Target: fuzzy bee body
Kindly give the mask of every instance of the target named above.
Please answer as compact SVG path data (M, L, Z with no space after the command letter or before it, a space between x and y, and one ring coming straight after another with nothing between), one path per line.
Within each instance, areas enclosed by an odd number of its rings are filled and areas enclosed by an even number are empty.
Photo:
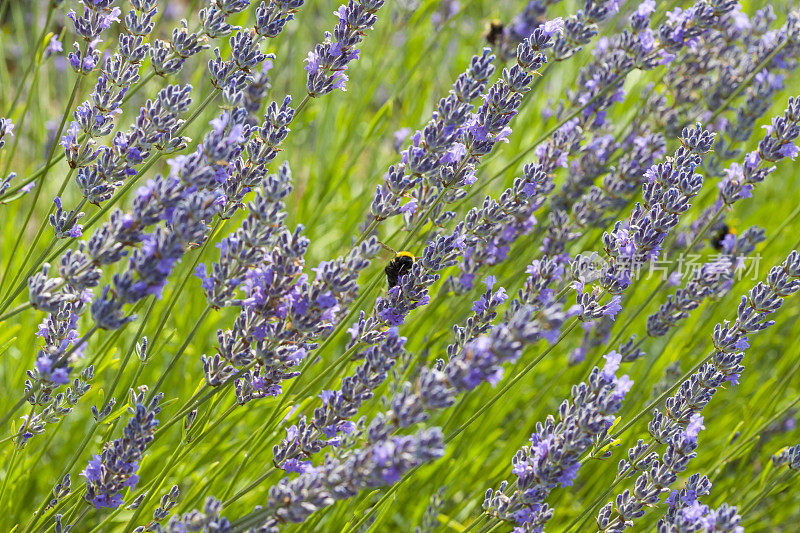
M504 29L504 24L499 20L496 19L489 22L487 29L485 33L485 38L487 42L491 45L495 46L500 45L503 39Z
M718 251L721 251L723 248L723 243L727 235L731 234L736 235L736 230L728 225L724 223L722 223L711 237L710 240L712 247Z
M389 288L391 288L397 285L400 277L410 272L415 260L414 255L406 251L399 251L395 256L385 267L385 271Z

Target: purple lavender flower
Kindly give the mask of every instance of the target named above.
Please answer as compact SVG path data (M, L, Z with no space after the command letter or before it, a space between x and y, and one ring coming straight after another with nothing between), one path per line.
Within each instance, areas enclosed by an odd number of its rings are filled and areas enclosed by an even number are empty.
M159 393L145 407L146 388L138 393L131 392L131 403L135 405L135 409L124 430L124 437L104 444L101 454L93 456L82 473L86 482L86 493L83 498L97 509L106 507L116 509L124 503L121 492L126 488L134 489L140 477L136 474L145 451L152 440L158 421L155 417L161 409L158 405L164 394Z
M720 214L724 208L729 208L741 199L752 197L753 188L776 170L776 166L767 166L768 164L780 161L791 155L795 141L800 134L800 99L790 97L787 107L782 116L773 117L771 124L767 127L767 132L758 145L758 149L745 155L741 164L733 163L724 171L726 176L718 185L719 190L716 201L705 209L692 224L690 231L681 236L681 242L688 243L700 238L699 232L704 228L712 229L720 226Z
M800 444L798 444L784 449L772 457L773 465L777 467L786 466L791 470L800 471Z
M648 317L647 326L648 335L655 337L664 335L690 314L693 310L698 308L707 297L721 297L729 291L733 284L733 277L736 271L742 267L742 258L751 253L757 244L765 239L764 230L752 226L737 236L729 234L723 242L723 254L711 261L705 263L698 269L685 287L668 296L666 302L660 306L659 310Z
M436 113L422 131L415 132L411 138L411 143L401 154L401 163L390 166L384 177L384 183L377 188L371 207L371 216L377 222L405 212L408 221L415 212L403 211L402 201L419 185L424 176L436 173L447 161L452 162L456 152L461 153L464 146L459 140L459 132L466 127L472 108L471 102L484 91L487 79L495 71L492 62L494 58L486 48L480 56L473 56L468 69L459 76L446 97L440 101ZM419 198L411 198L415 205L419 206Z
M363 39L365 31L372 28L377 20L376 13L384 4L384 0L349 0L348 4L340 6L334 13L339 20L333 35L326 33L326 41L317 45L314 50L309 52L306 60L307 82L307 91L310 96L315 97L326 94L336 89L346 90L346 83L349 78L345 73L351 61L359 58L360 51L357 47Z
M232 531L232 523L226 518L221 516L222 508L222 502L212 496L208 496L205 500L202 511L195 509L182 515L174 515L165 528L156 524L153 530L163 533L184 533L193 529L197 531L199 530L212 531L219 533L224 533Z
M81 187L85 200L97 205L110 199L118 188L127 180L137 176L137 169L156 149L164 155L187 147L188 138L176 134L186 122L179 116L188 110L192 101L191 96L192 86L169 85L159 91L156 98L147 101L140 109L138 116L127 132L116 132L110 146L88 151L69 153L68 160L79 169L75 181ZM71 151L77 144L77 129L74 129L68 140ZM90 138L87 147L94 145Z
M301 234L302 226L291 232L284 227L283 199L291 192L291 176L288 165L283 165L278 173L264 178L250 207L249 213L239 228L219 243L220 259L209 270L202 264L197 271L210 304L215 307L238 306L242 308L232 330L218 330L219 350L216 356L203 359L207 382L215 386L224 382L233 373L233 369L256 365L236 381L237 400L243 404L252 399L280 394L280 381L297 376L295 369L309 350L316 347L315 341L328 335L346 312L356 293L358 273L366 267L379 248L374 239L368 239L355 248L345 257L319 264L313 282L303 272L303 257L309 241ZM274 156L274 149L264 145L267 162ZM255 185L261 177L254 171L251 183ZM265 122L264 131L272 126Z
M54 353L48 350L52 345L44 347L39 353L34 370L25 371L28 377L25 384L26 399L33 407L31 414L21 417L22 421L14 442L20 448L24 447L31 438L44 433L48 424L56 424L69 414L91 387L91 383L94 377L94 368L91 364L81 372L79 377L70 381L68 377L68 368L54 358ZM51 342L58 341L50 336L56 334L54 325L48 325L46 334ZM69 384L64 391L53 394L53 390L63 384ZM69 345L70 340L65 339L58 343L66 349ZM42 409L37 411L37 406Z
M44 50L44 57L50 57L58 54L63 51L63 46L61 41L54 35L50 37L47 45Z
M5 145L5 136L13 136L14 125L10 118L6 118L0 117L0 149Z
M727 382L735 384L744 368L741 364L748 344L748 334L766 329L775 323L767 318L780 308L784 298L800 290L800 254L793 250L782 264L771 269L765 282L760 282L743 297L737 311L737 320L732 324L727 321L716 325L713 336L715 349L704 361L697 371L681 384L675 395L667 399L664 414L656 408L648 429L655 443L666 444L667 448L661 457L662 463L657 476L649 476L650 469L658 459L658 453L653 451L653 445L638 444L629 450L629 460L619 462L618 477L627 477L643 472L636 481L637 489L633 492L626 489L615 501L610 502L600 510L596 521L602 531L621 531L633 525L632 519L644 515L644 507L660 501L660 494L676 480L678 474L686 469L690 460L696 456L697 436L703 426L701 412L719 388Z
M399 336L396 328L392 328L379 344L366 348L355 355L354 359L363 361L352 375L344 378L340 390L330 391L321 391L322 407L315 409L313 418L307 422L304 416L298 424L287 428L287 437L273 448L273 463L287 471L302 471L310 462L297 460L309 458L327 446L340 446L341 436L352 433L356 426L351 419L355 416L362 404L373 397L376 389L384 382L396 361L405 356L405 338Z
M728 256L723 256L718 259L704 264L698 269L685 287L668 296L666 302L660 306L659 310L648 317L647 326L648 335L655 337L664 335L684 319L708 297L722 292L724 286L731 281L733 274L733 264Z
M269 489L267 504L253 511L252 515L268 530L286 522L303 523L312 513L334 504L338 500L342 500L354 497L363 489L392 485L406 472L443 455L443 439L440 429L422 429L417 434L406 436L394 436L355 450L343 460L328 455L321 465L293 479L286 478Z
M581 201L574 211L577 224L572 223L564 210L574 201L584 188L594 182L596 177L606 172L605 162L601 160L599 165L587 169L591 174L572 180L574 176L581 176L572 168L566 189L555 199L557 210L550 216L551 222L545 242L544 251L553 258L563 254L563 243L578 237L580 226L599 222L603 206L620 205L618 194L636 189L639 180L627 178L625 174L638 177L641 167L651 164L663 148L663 139L659 136L634 137L636 150L624 156L622 180L618 177L610 178L607 186L602 189L593 187L586 199ZM552 185L547 186L547 178L556 168L567 164L567 155L578 151L585 130L598 128L602 124L591 118L600 116L605 108L621 98L619 94L610 96L606 101L601 99L585 110L578 118L566 123L548 143L538 146L535 152L540 159L540 164L536 170L544 174L537 181L543 184L539 188L527 183L523 189L530 197L537 193L538 197L530 201L531 209L522 211L505 228L495 230L497 235L493 240L483 239L486 250L472 258L474 252L468 253L465 270L471 275L469 264L479 265L486 261L492 262L503 259L509 244L520 236L530 232L536 221L531 212L542 205L545 195L552 191ZM585 103L599 94L598 84L594 82L594 86L583 102L578 98L576 103ZM618 39L625 54L634 54L626 47L630 44L622 33ZM526 167L526 178L531 181L534 167ZM622 83L615 73L614 78L607 81L613 85ZM502 198L509 199L516 189L508 189ZM508 200L503 206L503 213L511 212ZM484 211L493 214L488 208L494 207L484 202ZM607 58L598 59L599 69ZM593 145L588 154L593 156L596 152ZM627 69L623 63L616 71ZM601 137L599 142L608 142ZM592 164L591 159L583 164ZM471 276L463 276L468 280Z
M798 151L795 141L800 134L800 100L790 96L787 108L782 116L773 117L771 124L765 127L766 135L758 144L758 149L748 154L744 159L743 166L735 163L725 170L726 176L719 185L720 190L717 205L730 206L739 199L752 197L752 189L754 185L764 180L766 176L774 172L775 167L765 167L765 163L772 163L788 158L793 160Z
M617 221L612 232L603 234L603 242L605 250L611 260L611 265L599 282L611 294L619 293L630 285L633 273L644 264L659 256L663 242L671 230L677 226L680 215L690 208L689 200L698 194L703 182L702 177L693 173L713 144L713 135L697 125L693 129L685 128L681 136L682 146L678 148L673 159L665 163L652 166L647 172L649 180L643 187L643 204L636 204L627 222Z
M79 339L77 328L78 319L87 305L91 300L91 295L86 295L86 299L78 299L74 302L64 302L40 324L37 334L45 343L38 355L35 363L36 373L33 378L38 381L51 384L52 388L69 383L69 372L73 361L82 355L84 345L78 345L75 350L69 350Z
M37 336L42 338L43 344L37 355L34 370L27 371L28 378L25 383L25 391L31 404L43 406L45 411L60 408L64 400L77 402L81 395L80 391L89 388L76 379L73 386L54 400L52 392L59 387L70 383L69 375L75 362L82 356L85 346L78 333L78 320L92 301L91 291L68 288L56 296L51 291L55 280L47 280L48 265L46 264L41 273L34 276L29 281L29 288L35 296L32 303L39 308L48 311L48 315L39 326ZM89 382L94 371L86 369L82 375L85 381Z
M408 227L422 222L425 215L437 225L453 217L454 213L442 211L441 199L451 202L461 195L457 191L473 184L476 180L477 165L483 157L489 154L499 142L506 142L511 130L509 125L521 104L523 95L528 92L536 73L547 61L544 51L552 46L553 40L538 28L531 36L518 46L516 63L487 91L483 103L476 113L469 115L471 101L481 94L493 69L490 64L494 57L485 49L482 57L474 56L470 69L457 82L447 99L440 102L441 111L423 132L418 132L412 138L412 146L402 154L403 165L391 168L384 179L385 185L378 188L372 204L371 215L374 219L368 227L372 227L382 220L400 213L400 196L409 194L418 204L413 216L406 212L405 220ZM446 118L454 109L460 109L457 122L453 125L441 124L439 115ZM459 102L448 109L445 105L454 98ZM433 143L438 140L447 140L442 147ZM411 174L413 179L408 179L407 174Z
M502 482L498 490L488 489L482 507L502 520L515 523L522 531L539 530L553 516L553 511L544 501L556 486L571 486L578 472L582 453L592 447L598 438L602 439L610 428L626 394L633 384L627 376L615 377L622 356L613 351L606 355L606 364L602 370L596 367L592 371L587 382L572 387L572 401L565 400L559 409L559 422L550 415L544 423L537 423L535 432L531 437L531 445L522 447L512 459L512 472L517 478L515 489L510 489L507 481Z
M129 256L127 270L113 277L114 291L107 284L102 294L92 305L92 315L100 328L115 329L129 321L122 309L125 304L135 302L149 295L159 295L172 269L189 247L201 242L206 238L209 228L207 223L219 213L220 206L217 176L221 168L226 168L227 161L236 159L244 150L244 144L251 131L245 123L247 112L241 108L231 111L224 111L214 123L216 127L204 137L202 145L193 153L173 160L172 174L168 177L159 176L138 190L130 212L114 211L104 225L96 230L80 250L71 252L70 261L62 267L65 281L79 283L74 289L79 290L98 285L99 265L115 264L128 253L125 248L139 245ZM72 264L77 262L89 266L93 275L79 279L69 276L68 272L86 269ZM163 220L168 225L146 234L145 229ZM116 142L120 150L129 150L125 142ZM32 292L31 299L35 300L40 297Z
M424 368L414 384L406 382L391 401L391 413L376 419L370 427L370 433L375 439L390 435L394 429L407 427L425 420L432 411L449 407L454 403L457 395L471 391L486 381L494 386L502 378L504 365L518 360L526 346L544 339L554 342L560 327L576 310L562 311L558 305L548 300L543 303L538 302L534 295L535 287L540 287L539 298L546 290L549 277L555 276L559 271L551 268L551 264L545 263L528 282L528 289L512 302L504 320L492 326L488 333L479 334L490 327L489 316L468 317L466 325L456 327L456 342L447 347L449 361L437 361L432 368ZM491 299L497 299L498 293L493 293ZM486 298L492 292L488 288Z
M723 504L717 509L711 509L706 505L700 503L699 498L710 493L711 484L707 477L693 474L687 480L683 488L673 491L667 499L669 507L664 516L657 524L657 533L675 533L693 531L716 531L734 533L743 533L744 529L740 525L741 518L737 513L737 508Z

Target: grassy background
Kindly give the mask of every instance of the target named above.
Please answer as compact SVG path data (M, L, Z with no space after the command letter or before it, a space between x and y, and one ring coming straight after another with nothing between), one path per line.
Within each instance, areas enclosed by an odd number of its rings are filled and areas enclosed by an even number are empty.
M347 251L385 169L398 158L392 147L392 133L402 127L420 128L470 57L481 49L484 23L494 17L509 21L526 3L478 1L464 1L462 11L439 32L429 22L436 1L423 1L416 11L404 10L399 3L389 2L362 46L361 59L350 68L348 90L313 100L296 123L273 167L286 159L291 165L296 186L287 204L289 228L302 223L312 243L306 260L309 267ZM199 323L206 301L192 272L196 260L212 262L218 250L210 246L186 255L160 301L147 301L138 311L140 319L117 333L103 332L90 340L85 355L97 368L93 386L72 414L32 440L15 459L10 440L0 442L0 531L25 524L94 425L89 406L103 404L124 356L142 334L154 341L150 361L144 366L134 356L113 395L125 406L128 387L155 384L191 329L199 328L162 385L166 396L161 421L168 421L203 382L201 354L214 354L217 328L230 328L235 313L215 310ZM527 441L536 423L555 411L586 371L586 364L567 368L567 354L580 340L574 333L475 423L448 444L447 456L417 472L379 507L372 531L409 531L421 521L431 495L444 486L439 524L442 531L459 531L479 514L484 491L510 476L510 457ZM705 504L745 505L768 481L771 454L800 440L800 429L762 431L762 425L800 399L797 342L799 301L789 300L777 315L778 325L753 337L740 386L720 391L708 407L697 456L687 472L707 473L715 485ZM226 499L270 468L273 446L283 435L282 424L271 418L281 398L237 406L230 392L200 408L199 420L213 429L182 458L181 424L174 425L156 440L142 464L140 487L157 483L135 526L147 522L161 494L177 483L182 493L178 509L183 512L199 506L207 494ZM734 317L739 297L756 282L745 278L724 300L706 303L676 332L643 345L648 356L626 369L636 383L621 412L623 424L646 404L669 363L680 361L683 372L708 353L714 323ZM741 230L756 223L766 229L768 241L757 248L761 258L759 280L798 243L800 224L794 217L800 183L793 163L786 162L731 213ZM30 94L28 115L17 131L18 144L10 162L12 141L0 153L0 170L8 165L24 178L46 161L47 121L59 121L75 77L48 60L43 63L35 86L29 80L22 93L23 105ZM269 48L277 54L269 100L304 95L305 78L301 60L332 25L338 1L310 1ZM542 116L573 84L578 68L591 58L587 49L571 60L553 66L514 121L510 142L500 147L481 170L479 180L495 175L518 151L527 149L556 121ZM0 256L5 294L29 249L35 258L50 240L50 228L32 249L31 244L68 169L63 162L51 169L29 224L24 223L33 195L0 207ZM0 34L0 114L7 110L43 24L46 2L10 2ZM442 294L434 287L432 304L418 311L401 330L413 355L408 372L442 355L456 319L466 317L479 289L464 297ZM39 339L34 334L42 314L28 309L0 326L0 411L4 412L21 396L26 370L32 367ZM573 488L555 490L549 501L557 511L548 530L560 531L613 480L618 461L638 437L646 438L647 415L626 434L610 460L592 460L582 468ZM792 489L768 497L743 519L750 531L794 531L800 512ZM333 506L311 520L319 531L342 531L385 493L379 490ZM100 426L71 469L74 491L83 485L78 474L104 441L118 437L127 415L120 409ZM487 384L470 393L460 404L430 420L448 432L462 423L493 395ZM503 284L539 255L538 248L523 239L508 261L491 271ZM630 99L615 107L610 119L623 124L636 107L637 88L662 78L663 69L629 76ZM193 109L208 91L207 50L183 69L180 81L195 85ZM280 478L274 472L258 487L227 507L223 514L233 519L265 502L267 487ZM300 386L321 373L336 386L341 375L325 370L343 352L343 337L329 344ZM128 104L117 124L128 125L144 98L152 95L165 81L156 78ZM638 281L633 299L625 307L613 336L658 282ZM217 112L212 104L185 133L197 142ZM101 528L121 531L134 512L124 509ZM636 530L649 530L666 507L662 504L642 518ZM657 298L627 331L643 335L646 316L664 299ZM788 91L776 98L768 117L782 112L796 78L787 80ZM487 191L498 192L512 182L516 168L494 181ZM107 513L91 511L78 529L101 524ZM552 8L552 16L571 14L579 4L571 0ZM70 182L64 195L66 205L76 205L81 192ZM386 253L361 277L364 284L383 268ZM386 406L379 397L362 409L368 418ZM318 404L313 391L299 402L306 413ZM164 19L155 31L165 37L176 21ZM232 219L215 236L215 241L236 227L239 218ZM388 397L397 385L397 376L378 391ZM250 10L234 17L238 25L252 23ZM621 22L618 16L600 30L609 35ZM544 348L541 343L526 352L526 363ZM600 249L599 242L583 240L582 249ZM12 246L22 231L22 247L12 256ZM386 239L394 228L389 223L380 230ZM78 102L92 90L85 81ZM161 160L148 175L167 168ZM12 434L12 427L3 427L0 439ZM704 206L700 201L689 213L697 214ZM744 6L752 14L758 1ZM67 30L65 50L74 36ZM514 295L518 285L503 285ZM668 154L674 150L675 140L669 139ZM786 9L776 6L781 21ZM227 43L218 43L226 58Z

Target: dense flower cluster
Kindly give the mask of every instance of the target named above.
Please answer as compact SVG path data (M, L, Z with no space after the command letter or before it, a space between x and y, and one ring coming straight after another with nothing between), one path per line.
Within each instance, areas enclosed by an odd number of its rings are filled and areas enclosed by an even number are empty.
M509 69L504 69L501 78L486 91L487 80L495 70L491 63L495 58L485 48L481 56L474 56L468 70L458 78L448 96L440 101L435 115L425 128L412 136L412 143L402 154L402 164L391 166L384 178L384 184L378 187L371 208L371 218L376 222L403 213L407 225L418 224L427 218L441 224L454 217L454 213L441 212L443 206L465 196L464 188L475 183L478 162L493 150L498 142L506 142L511 130L509 125L522 103L523 95L529 91L537 72L547 61L544 51L553 46L553 36L560 30L556 27L538 28L517 46L516 63ZM471 101L483 96L483 104L473 114ZM401 206L402 197L409 197L410 201Z
M442 434L438 428L425 429L414 435L390 437L356 450L344 460L327 457L323 464L291 480L287 479L269 489L269 495L266 506L258 510L257 515L266 515L266 519L258 522L268 531L276 531L279 524L287 522L303 522L311 513L334 504L338 500L354 497L363 489L389 485L398 481L403 474L416 467L440 457L443 453Z
M633 383L627 375L617 378L616 373L622 358L620 354L613 352L606 355L606 363L602 370L596 367L592 371L588 382L583 382L572 388L572 402L565 400L559 408L559 422L549 415L544 424L537 422L536 431L531 437L531 446L522 447L512 459L512 472L517 478L515 490L510 489L505 480L496 491L487 490L483 506L485 510L501 519L516 523L520 531L539 531L554 513L544 501L550 492L559 485L563 487L572 485L581 464L580 458L599 438L603 438L614 421L614 415L620 408L623 400Z
M614 294L628 288L635 270L660 255L665 238L678 224L680 215L687 211L691 205L689 201L698 194L703 183L702 176L693 173L705 155L712 148L714 135L698 126L684 129L680 138L681 145L667 162L652 166L645 174L647 182L643 184L643 203L635 206L626 222L617 221L612 232L603 234L604 249L610 261L610 268L600 280L601 287Z
M636 480L634 491L624 490L618 498L601 509L596 520L602 531L622 531L633 525L633 520L644 515L645 507L660 501L660 495L677 479L677 475L686 469L690 460L696 457L697 439L700 430L704 429L702 411L719 388L726 383L737 384L744 368L741 364L749 344L749 335L764 330L775 323L767 318L781 307L784 298L800 291L800 253L792 251L782 265L771 268L766 282L760 282L742 297L734 324L726 321L715 326L713 337L715 349L689 378L682 382L676 394L666 400L664 413L655 408L648 428L653 442L668 446L660 459L658 453L652 450L654 446L640 442L629 450L629 460L620 461L617 477L629 477L638 472L643 472Z
M306 60L307 81L306 86L309 96L318 96L326 94L336 89L346 90L346 83L349 79L345 72L350 62L360 57L360 51L357 47L364 37L365 31L372 28L377 20L376 12L384 5L384 0L350 0L348 4L340 6L335 13L339 21L332 35L327 32L325 42L317 45L314 50L310 51Z
M137 473L144 452L153 439L153 434L159 422L155 417L162 409L158 406L164 394L158 394L150 400L146 402L147 387L137 393L131 390L132 416L123 430L123 436L112 442L104 444L101 454L94 455L82 473L86 482L86 492L84 499L98 509L105 507L116 509L124 502L120 492L126 488L134 488L139 480Z
M292 529L358 532L368 530L571 531L743 532L745 527L781 528L800 519L786 488L800 470L792 320L776 328L772 316L800 287L800 253L793 251L757 285L738 289L764 258L787 253L797 223L791 167L800 152L800 95L787 95L800 64L800 12L779 1L753 10L733 0L696 0L686 3L534 0L497 4L493 21L482 2L346 0L334 10L299 0L206 0L186 3L151 0L53 0L38 3L0 2L0 105L0 256L0 378L10 393L0 404L1 530L239 533ZM774 331L767 348L751 347L752 333ZM741 289L735 319L718 318ZM710 338L697 334L718 321Z
M658 521L657 528L658 533L680 533L698 531L714 531L736 533L744 533L744 528L740 525L741 517L737 513L737 508L722 504L718 509L712 509L698 501L699 497L709 494L711 483L707 477L696 474L692 474L687 480L683 488L672 491L667 500L669 507L663 518Z
M171 170L168 176L159 175L136 190L132 211L114 210L107 221L87 239L61 257L60 278L47 280L47 267L28 282L31 303L34 307L52 312L60 305L78 300L92 302L92 289L99 285L103 266L113 265L128 256L127 269L113 276L113 285L104 285L100 296L91 303L91 314L98 328L117 329L136 317L126 315L123 307L151 295L160 296L170 274L187 250L203 242L210 229L209 222L219 215L229 216L241 205L241 198L266 175L262 165L276 157L277 145L287 134L286 124L291 121L292 111L286 99L283 108L274 107L257 133L247 122L247 111L235 104L243 98L243 91L252 80L249 70L266 60L267 56L255 50L256 43L248 33L239 31L230 40L233 58L222 62L217 49L217 59L209 62L209 69L217 83L226 87L224 95L231 107L222 111L210 124L212 129L192 153L170 159ZM190 106L191 87L168 86L160 91L158 101L147 101L130 136L116 136L114 146L126 153L135 153L139 163L148 155L152 145L159 149L159 155L183 148L186 141L173 142L174 136L184 124L173 117ZM74 211L64 214L57 198L57 209L50 222L60 234L79 235L74 225L80 215ZM272 2L269 7L259 6L285 21L298 6L280 6ZM117 187L99 189L92 185L92 201L109 198ZM79 184L86 184L86 174L78 173ZM243 161L245 155L250 156L245 162L230 166L229 162ZM253 132L258 134L257 139L247 142ZM229 14L245 7L241 5Z
M654 337L662 336L684 319L707 298L718 298L724 296L732 287L735 273L743 267L742 260L755 250L756 245L765 240L764 229L754 227L746 229L741 235L727 234L721 244L723 253L713 260L702 264L694 273L685 286L668 296L665 303L660 306L658 311L650 315L647 320L647 334Z

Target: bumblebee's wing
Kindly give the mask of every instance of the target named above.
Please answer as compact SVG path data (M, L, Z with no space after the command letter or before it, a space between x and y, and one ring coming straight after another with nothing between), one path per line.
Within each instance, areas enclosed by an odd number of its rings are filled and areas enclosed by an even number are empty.
M399 275L397 265L394 259L388 263L385 268L384 271L386 275L388 285L390 288L396 285L398 280Z

